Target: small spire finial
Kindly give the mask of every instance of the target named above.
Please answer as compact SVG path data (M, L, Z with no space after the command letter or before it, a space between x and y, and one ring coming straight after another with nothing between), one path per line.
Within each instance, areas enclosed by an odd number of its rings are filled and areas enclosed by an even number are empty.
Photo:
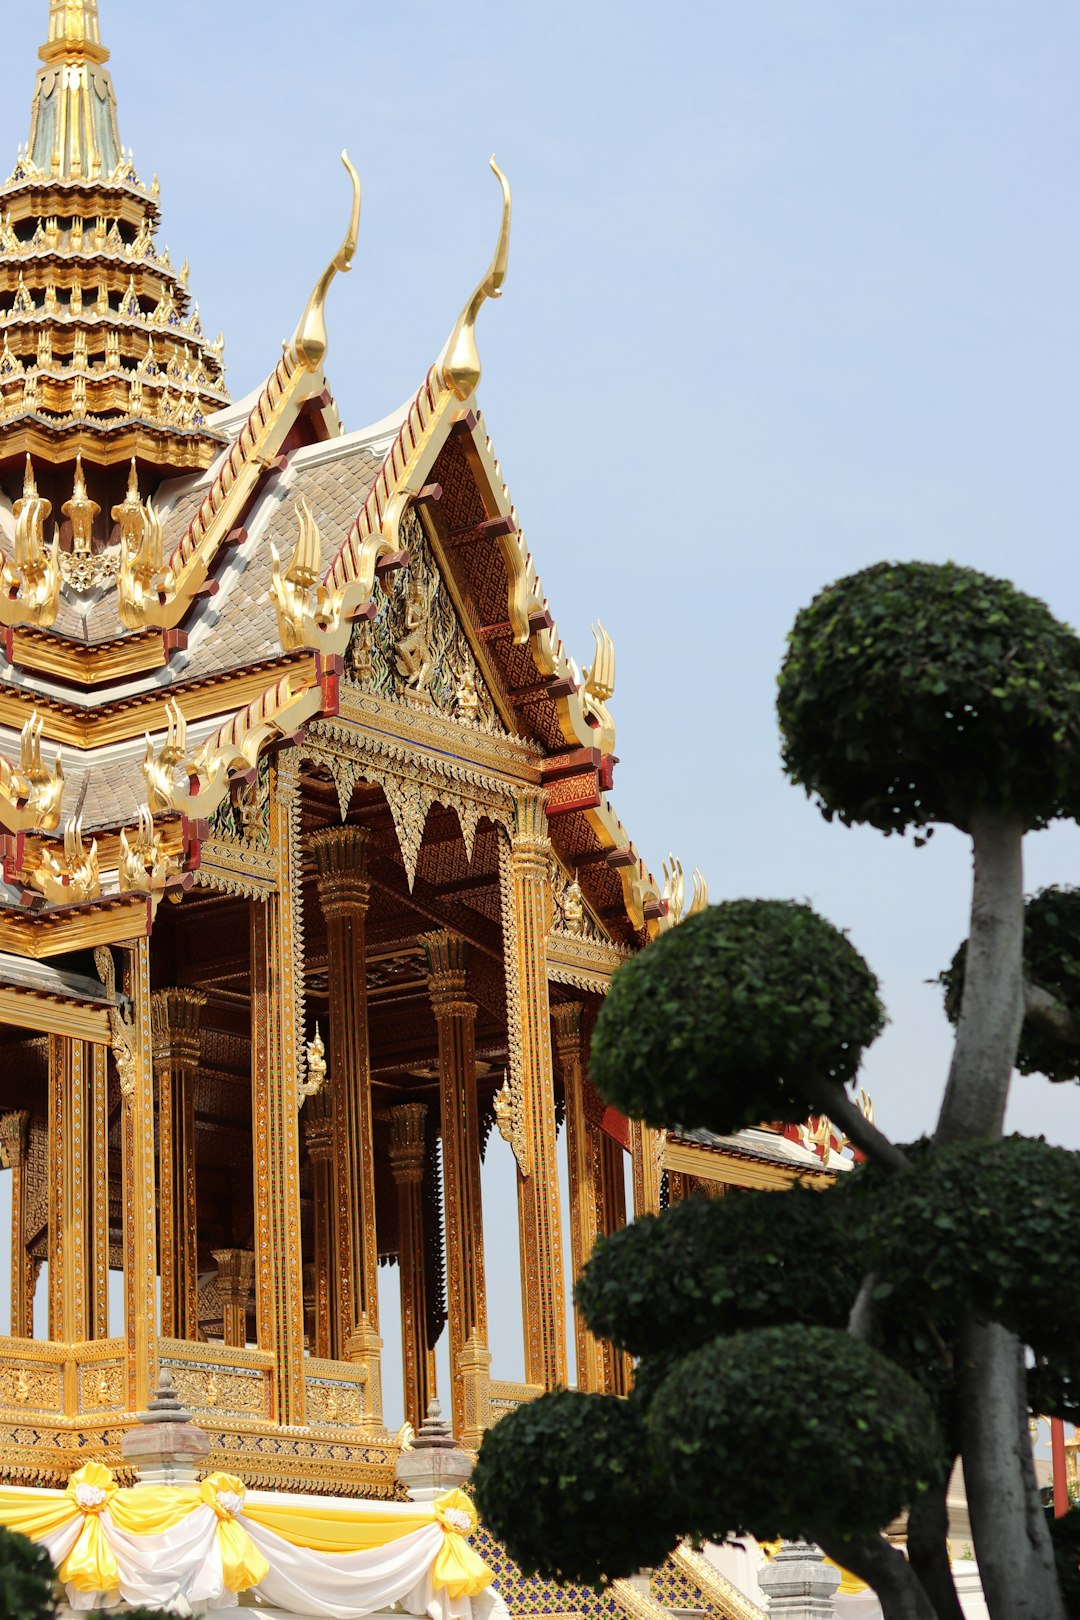
M109 53L101 47L98 12L98 0L50 0L50 11L48 40L39 53L43 60L50 61L61 55L76 55L88 57L98 62L106 61Z

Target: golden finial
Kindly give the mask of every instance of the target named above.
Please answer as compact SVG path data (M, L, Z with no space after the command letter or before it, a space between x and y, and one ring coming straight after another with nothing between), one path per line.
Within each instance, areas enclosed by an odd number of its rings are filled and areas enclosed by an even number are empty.
M92 550L92 525L101 510L99 504L89 499L80 453L76 461L73 496L61 509L72 525L72 550L76 555L88 556Z
M40 49L39 55L43 61L50 62L66 57L79 56L103 64L110 54L101 45L100 38L97 0L50 0L49 41Z
M349 227L341 247L320 278L311 295L292 341L292 348L301 364L312 373L321 365L329 345L325 321L325 306L330 286L338 273L350 271L358 240L361 206L361 185L359 176L349 158L346 150L340 156L352 183L353 197Z
M490 160L490 166L502 189L503 203L500 231L495 253L487 272L477 286L454 327L441 359L441 368L444 381L463 401L469 398L478 385L481 374L481 365L475 338L475 325L480 308L487 298L500 298L507 271L509 251L512 196L508 179L499 167L493 154Z
M26 456L22 501L15 504L14 513L16 519L19 517L23 503L38 499L38 493L32 460L29 452Z

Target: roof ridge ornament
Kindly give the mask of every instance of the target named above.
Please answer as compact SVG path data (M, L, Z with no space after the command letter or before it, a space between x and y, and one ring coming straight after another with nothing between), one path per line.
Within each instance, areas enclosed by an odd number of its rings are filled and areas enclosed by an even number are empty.
M501 186L503 201L499 237L491 263L456 322L438 364L444 385L450 388L463 402L475 392L481 377L482 369L475 336L475 325L481 307L487 299L501 297L508 267L512 202L512 196L509 181L492 154L489 165Z
M324 271L312 292L291 343L290 347L299 363L310 372L318 371L325 357L328 346L328 336L325 321L325 306L330 287L337 274L350 272L358 241L361 209L361 180L346 151L342 150L341 160L351 180L353 195L349 226L341 247Z

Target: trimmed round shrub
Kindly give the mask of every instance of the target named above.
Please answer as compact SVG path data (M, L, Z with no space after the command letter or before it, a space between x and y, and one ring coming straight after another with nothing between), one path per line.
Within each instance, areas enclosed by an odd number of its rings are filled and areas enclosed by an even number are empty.
M974 807L1016 815L1031 829L1080 811L1080 639L1042 604L1009 583L957 565L914 563L878 564L831 585L797 616L778 683L785 772L815 798L826 819L866 823L889 834L940 822L966 829Z
M838 1330L794 1325L761 1329L718 1340L686 1357L672 1371L649 1407L649 1426L657 1461L666 1474L685 1530L720 1541L729 1533L750 1533L763 1542L783 1537L825 1541L875 1534L946 1473L947 1459L932 1404L916 1382L878 1351Z
M1037 892L1025 902L1023 957L1025 978L1053 996L1080 1024L1080 888L1051 886ZM1024 1018L1016 1062L1022 1074L1038 1073L1057 1083L1080 1079L1080 1043L1065 1042L1041 1023ZM955 1025L959 1015L967 947L966 940L959 948L949 968L941 974L947 1015Z
M57 1585L55 1569L46 1549L21 1535L0 1526L0 1620L52 1620L57 1611Z
M892 1178L868 1208L870 1262L884 1278L881 1288L892 1288L908 1314L923 1312L947 1329L965 1315L974 1314L1008 1327L1040 1354L1073 1360L1080 1337L1080 1286L1074 1279L1075 1257L1080 1247L1080 1154L1019 1135L1000 1140L933 1148L921 1161L918 1173Z
M722 1334L797 1320L842 1328L862 1279L859 1246L835 1195L795 1187L785 1192L746 1192L719 1200L689 1199L655 1216L645 1216L597 1243L574 1292L593 1332L637 1357L684 1353Z
M679 1540L678 1528L669 1516L666 1490L651 1465L647 1431L638 1408L613 1396L558 1392L516 1408L485 1435L471 1483L479 1515L524 1573L558 1581L596 1586L662 1562Z
M854 1081L864 1049L878 1036L885 1022L876 977L843 933L806 905L790 901L740 900L713 906L672 929L618 969L598 1019L592 1045L592 1074L604 1099L632 1117L659 1126L705 1127L721 1134L766 1121L802 1122L812 1109L814 1080Z

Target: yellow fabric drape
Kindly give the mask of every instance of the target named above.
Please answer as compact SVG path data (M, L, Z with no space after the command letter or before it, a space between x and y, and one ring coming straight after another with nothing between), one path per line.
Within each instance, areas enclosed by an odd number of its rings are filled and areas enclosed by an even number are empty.
M494 1573L465 1538L475 1532L479 1520L471 1500L461 1490L453 1490L434 1503L436 1520L444 1530L444 1541L433 1566L432 1581L435 1589L446 1589L452 1599L478 1595L494 1580Z
M218 1520L216 1531L226 1587L231 1591L239 1593L259 1585L269 1572L271 1566L254 1544L244 1527L237 1522L236 1514L243 1505L247 1489L239 1479L224 1473L216 1473L204 1479L200 1488L201 1501L213 1510Z
M101 1515L105 1508L111 1506L117 1495L117 1488L112 1471L100 1464L90 1463L72 1476L64 1493L74 1513L82 1513L84 1522L75 1545L58 1570L59 1580L83 1593L110 1593L118 1589L120 1582L119 1568L102 1526Z
M316 1552L346 1554L383 1546L391 1541L431 1525L435 1517L433 1507L417 1507L416 1512L387 1517L378 1513L378 1503L372 1509L299 1506L264 1502L246 1502L244 1509L245 1516L293 1545Z
M66 1492L53 1491L30 1494L26 1489L16 1488L0 1489L0 1524L35 1541L39 1540L60 1528L75 1517L78 1511Z

